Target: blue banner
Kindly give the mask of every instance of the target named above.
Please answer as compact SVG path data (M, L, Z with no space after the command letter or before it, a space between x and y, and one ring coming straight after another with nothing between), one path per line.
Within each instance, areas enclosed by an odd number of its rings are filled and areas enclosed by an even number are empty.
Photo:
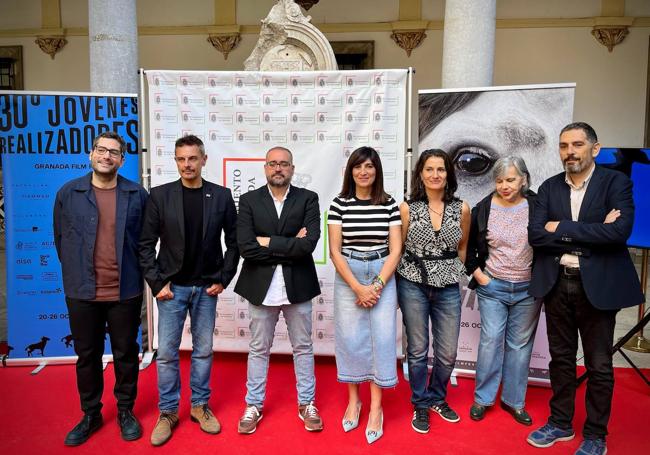
M138 136L137 98L128 96L100 96L88 94L48 94L0 91L0 154L2 161L5 199L8 327L8 342L13 348L10 358L74 356L63 289L61 270L53 241L52 213L56 192L66 182L91 171L89 156L94 138L100 133L111 130L123 136L128 146L126 160L119 173L127 178L138 182L137 140Z
M636 148L608 148L602 147L596 159L596 164L623 172L633 180L633 197L635 205L635 216L633 230L631 235L627 242L628 246L646 249L650 248L650 197L647 196L650 192L650 149Z

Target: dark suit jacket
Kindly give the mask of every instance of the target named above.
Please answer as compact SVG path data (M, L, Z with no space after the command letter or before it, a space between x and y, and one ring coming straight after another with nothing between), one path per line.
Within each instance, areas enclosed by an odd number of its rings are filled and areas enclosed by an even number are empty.
M266 185L241 196L239 202L239 213L237 223L237 240L244 262L234 291L255 305L261 305L266 295L277 265L282 264L287 296L290 303L299 303L307 301L320 294L320 289L312 254L320 237L320 213L317 193L292 185L283 206L280 218L278 218L274 203ZM269 247L259 246L256 236L270 237ZM302 227L308 230L305 238L295 238Z
M146 280L155 296L176 273L182 268L185 244L182 184L180 179L151 189L150 196L145 209L144 222L139 245L141 266ZM226 288L235 275L239 259L239 254L236 239L236 210L230 190L219 185L203 180L203 251L204 269L216 270L216 272L203 274L202 279L211 284L221 284ZM221 240L223 230L226 249L225 256L222 251ZM156 245L160 238L160 251L156 258ZM204 267L207 261L214 262L208 267Z
M551 291L558 277L562 253L578 254L583 287L591 304L600 309L618 309L640 304L644 299L638 277L625 243L633 230L634 208L631 180L623 173L597 166L591 178L584 197L577 222L572 221L570 203L570 189L565 180L565 172L551 177L540 186L533 217L529 225L529 242L536 249L529 292L536 297L543 297ZM621 215L614 223L604 224L605 217L613 209L621 210ZM547 221L560 221L555 233L548 233L544 227Z

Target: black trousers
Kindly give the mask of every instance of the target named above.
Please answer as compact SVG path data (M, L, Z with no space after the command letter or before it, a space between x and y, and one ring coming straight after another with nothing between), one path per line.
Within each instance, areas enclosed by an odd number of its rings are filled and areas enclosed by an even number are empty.
M557 283L545 299L547 330L551 358L550 367L550 380L553 394L550 403L551 414L548 422L562 429L571 429L574 414L577 383L576 372L576 359L579 333L582 340L587 378L585 405L587 417L583 429L583 435L586 439L595 438L604 438L607 434L607 426L610 415L614 383L612 359L612 348L616 314L619 310L601 310L594 307L588 300L583 288L580 275L567 276L561 271Z
M114 392L119 410L129 410L133 408L137 393L137 384L139 369L137 334L140 323L140 313L142 302L142 295L123 301L103 302L73 299L66 297L71 331L78 360L76 364L77 384L82 410L85 414L98 414L102 407L101 400L104 386L102 357L104 352L104 343L107 331L109 335L113 357L115 376Z

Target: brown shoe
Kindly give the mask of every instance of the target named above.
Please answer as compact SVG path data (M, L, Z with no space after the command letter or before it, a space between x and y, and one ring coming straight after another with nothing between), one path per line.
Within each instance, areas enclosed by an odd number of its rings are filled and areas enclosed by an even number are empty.
M299 405L299 418L304 421L306 431L321 431L323 428L323 423L318 411L313 402L303 405Z
M221 430L221 425L217 418L214 415L207 403L202 405L196 406L192 406L190 413L192 422L198 422L202 431L211 434L218 434Z
M177 413L161 413L152 432L150 440L153 446L160 446L167 442L171 438L173 429L178 423L179 419Z
M263 418L262 411L253 405L247 405L244 413L240 419L238 425L238 433L243 434L250 434L254 433L258 424Z

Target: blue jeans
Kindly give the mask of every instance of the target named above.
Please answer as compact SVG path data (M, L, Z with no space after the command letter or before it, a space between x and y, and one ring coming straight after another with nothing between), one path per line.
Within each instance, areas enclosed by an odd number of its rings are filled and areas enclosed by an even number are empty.
M514 283L493 277L487 285L477 287L476 292L478 297L481 320L481 330L476 371L475 402L484 406L490 406L494 404L499 385L502 381L501 401L516 409L524 409L530 360L541 306L541 300L535 299L528 294L529 281Z
M210 396L210 375L213 357L213 335L215 324L217 297L208 295L206 291L207 286L180 286L171 284L171 290L174 295L173 299L158 301L158 340L157 363L159 402L159 411L164 412L177 412L180 394L179 350L184 324L189 310L191 320L192 350L190 380L192 407L208 403Z
M398 299L406 329L407 341L407 353L409 380L412 392L411 401L416 408L425 408L445 401L448 382L456 361L458 338L460 329L461 311L460 289L458 283L439 288L425 284L415 283L400 277L398 281ZM427 385L428 369L429 330L431 330L434 359L432 370Z
M392 387L397 384L396 361L396 315L397 301L395 279L391 277L386 284L376 305L371 308L365 308L356 304L357 296L337 272L335 276L334 289L335 351L337 370L337 380L346 383L359 383L372 380L379 387ZM363 285L370 284L374 276L379 274L384 263L384 258L368 259L360 259L366 257L372 258L372 253L355 252L356 258L345 258L355 278Z
M248 405L254 405L262 409L266 393L266 386L270 355L276 326L281 311L286 323L290 340L293 350L294 369L297 383L298 404L306 404L314 400L315 392L314 360L312 338L312 305L311 300L303 303L278 306L266 306L249 304L251 338L247 366L247 392L245 400Z

